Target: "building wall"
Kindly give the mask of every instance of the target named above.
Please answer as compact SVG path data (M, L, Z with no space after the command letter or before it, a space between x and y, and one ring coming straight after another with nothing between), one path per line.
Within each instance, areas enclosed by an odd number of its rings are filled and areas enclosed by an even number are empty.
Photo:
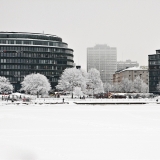
M141 76L140 77L148 86L149 82L149 74L148 70L144 69L146 70L123 70L119 72L117 71L113 76L113 83L119 83L121 82L123 78L127 78L133 82L136 78L137 76Z
M104 82L107 82L112 83L113 77L113 75L117 69L117 49L114 47L110 47L105 44L103 45L97 45L93 47L87 48L87 71L92 68L97 68L95 69L99 70L101 76L101 80Z
M20 84L23 80L26 75L33 73L39 73L45 75L49 80L51 84L52 88L54 88L57 83L60 76L64 69L68 68L69 67L73 67L73 50L69 48L68 47L67 43L62 42L61 38L54 35L35 33L11 32L0 32L0 76L4 76L10 80L10 82L14 85L15 91L19 90L21 86L20 85Z

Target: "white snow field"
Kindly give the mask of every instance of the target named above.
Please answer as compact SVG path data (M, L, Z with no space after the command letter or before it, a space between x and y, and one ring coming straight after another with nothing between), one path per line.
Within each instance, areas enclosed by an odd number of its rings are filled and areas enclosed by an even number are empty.
M40 105L36 104L26 105L25 104L17 105L9 104L11 105L0 105L0 160L160 160L160 104L131 105L85 105L67 104L45 105L47 104Z

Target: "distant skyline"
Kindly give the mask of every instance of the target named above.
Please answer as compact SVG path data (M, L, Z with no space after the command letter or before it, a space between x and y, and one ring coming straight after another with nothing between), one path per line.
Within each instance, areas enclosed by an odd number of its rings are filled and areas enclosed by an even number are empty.
M83 69L87 69L87 47L93 47L97 44L107 44L108 46L117 48L117 60L120 61L129 59L138 62L140 66L148 65L148 55L157 53L154 51L160 48L160 27L159 18L160 12L159 8L160 4L160 0L80 0L82 1L74 0L0 0L1 3L0 8L0 21L1 19L0 31L29 32L43 33L56 35L62 38L64 42L68 43L69 48L74 49L74 60L77 65L81 65Z

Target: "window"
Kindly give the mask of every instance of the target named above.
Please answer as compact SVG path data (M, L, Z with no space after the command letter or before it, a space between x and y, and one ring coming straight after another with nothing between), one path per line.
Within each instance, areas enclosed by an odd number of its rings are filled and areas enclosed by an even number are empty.
M23 41L24 44L31 44L31 41Z
M18 40L16 40L16 44L22 44L22 41Z
M6 40L1 40L2 45L3 44L6 44Z
M14 40L8 40L8 44L14 44Z

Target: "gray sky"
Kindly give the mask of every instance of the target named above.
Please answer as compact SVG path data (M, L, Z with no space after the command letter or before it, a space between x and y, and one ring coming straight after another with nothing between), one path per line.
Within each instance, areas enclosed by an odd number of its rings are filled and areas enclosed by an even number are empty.
M43 33L56 35L62 38L64 42L68 43L69 47L70 48L74 49L74 60L76 64L80 64L86 70L86 52L87 47L92 47L96 44L106 44L112 47L117 47L117 56L118 60L123 60L130 59L138 62L142 65L148 65L148 54L155 54L155 50L160 48L160 24L159 20L160 12L159 5L160 7L160 0L0 0L0 31L14 31Z

